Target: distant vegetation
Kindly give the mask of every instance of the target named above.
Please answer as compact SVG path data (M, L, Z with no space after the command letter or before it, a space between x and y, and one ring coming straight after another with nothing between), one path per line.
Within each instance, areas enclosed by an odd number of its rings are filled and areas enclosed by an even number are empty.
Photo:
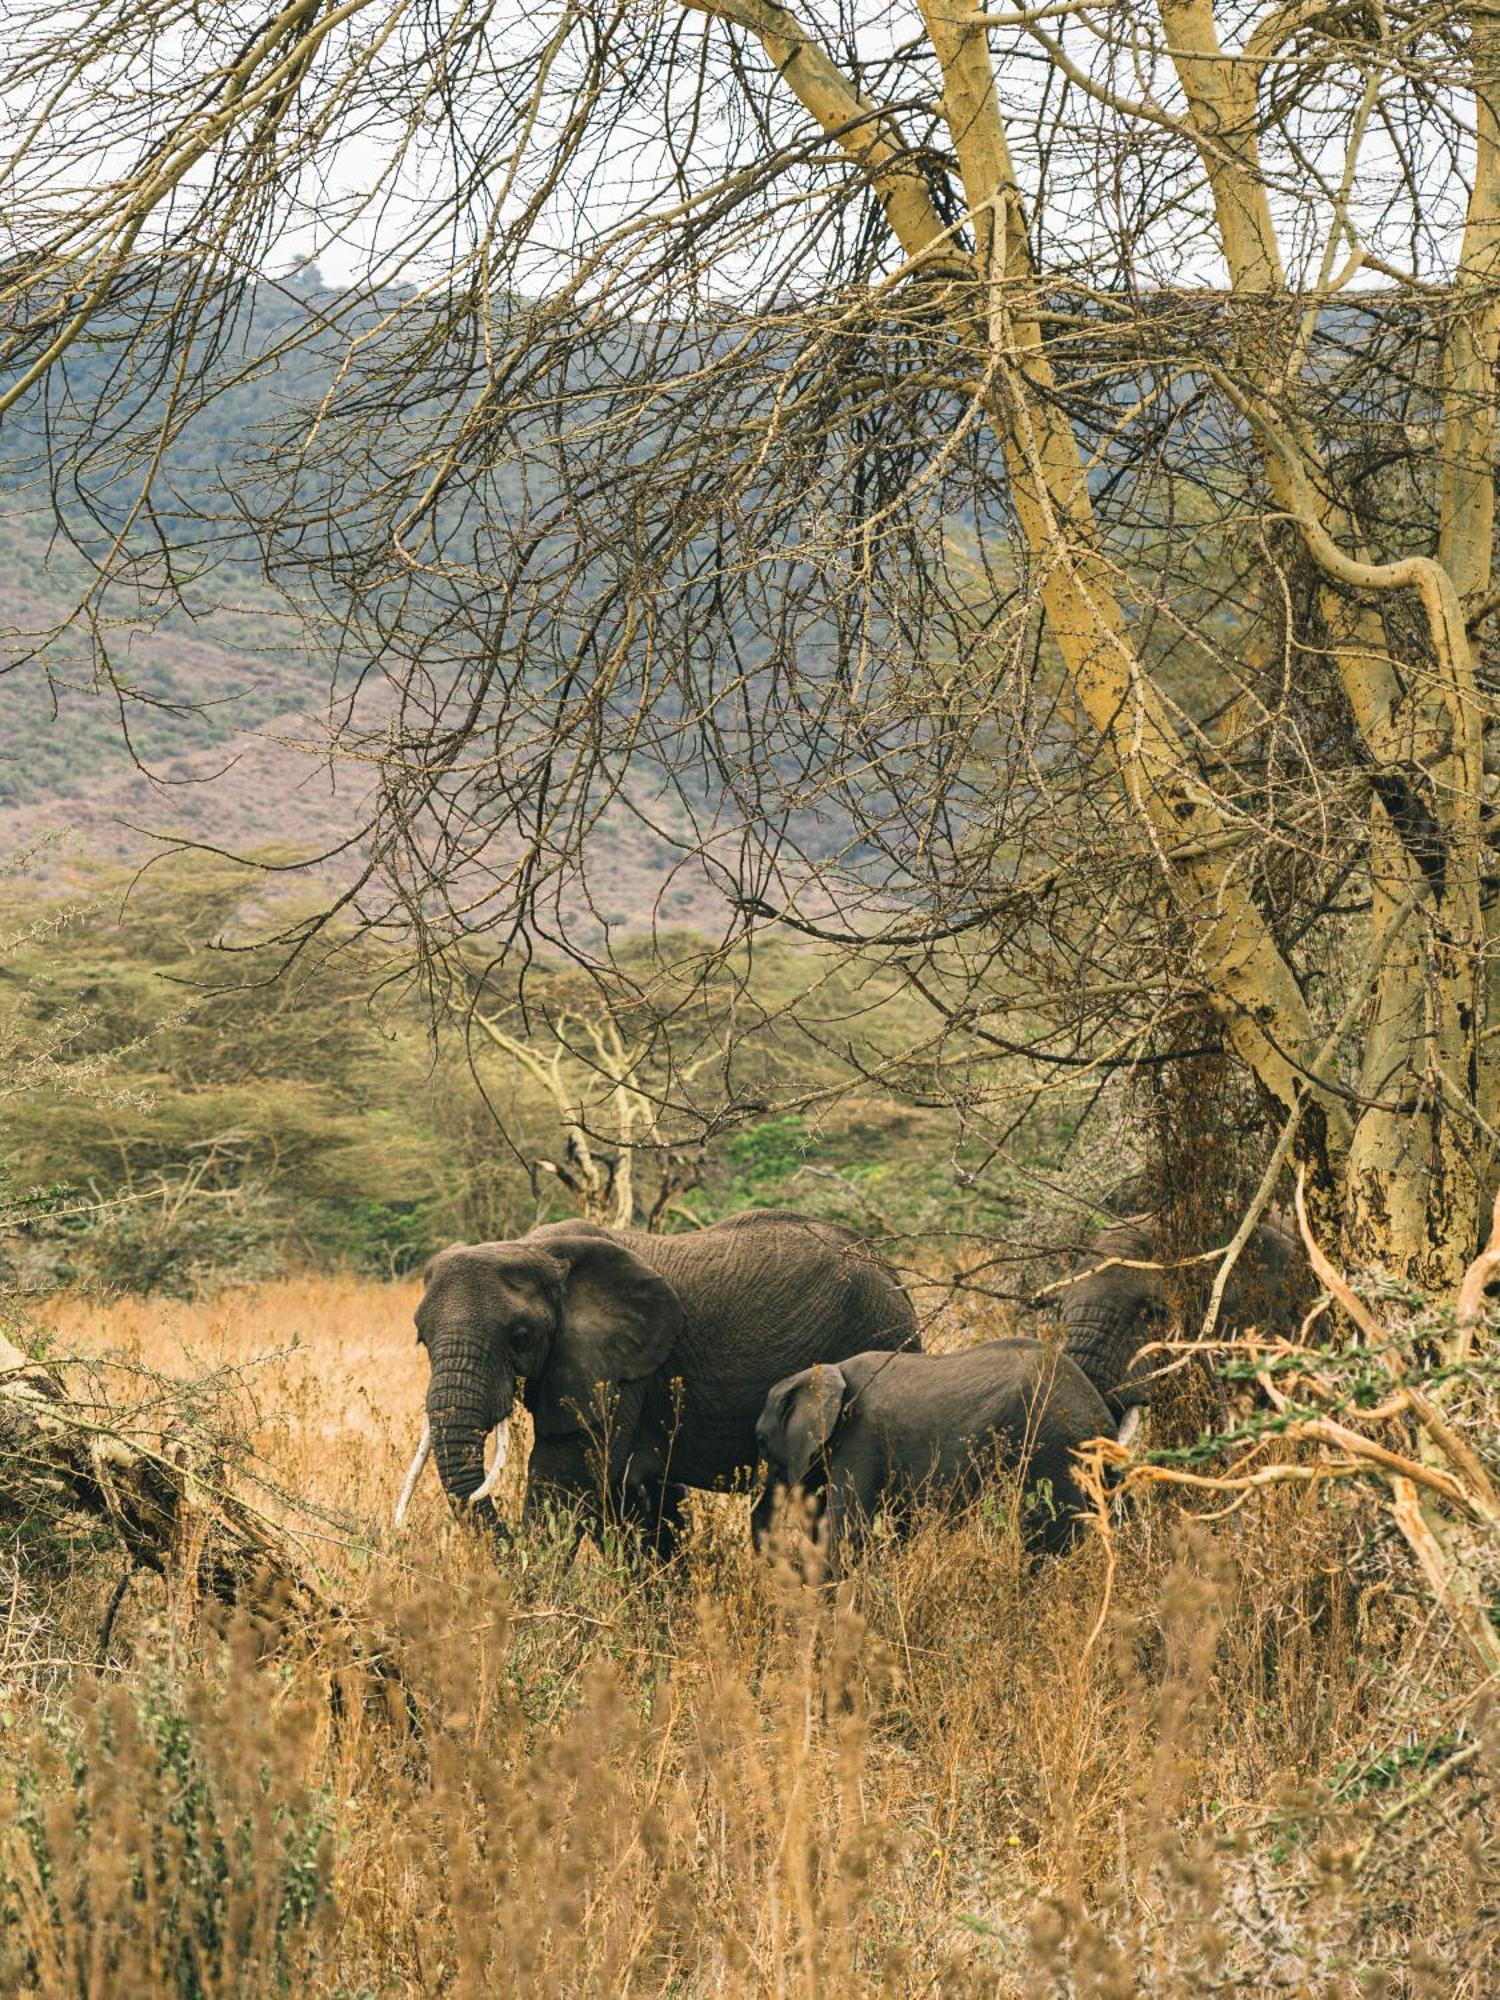
M1 906L0 1033L30 1064L6 1108L5 1168L14 1225L5 1250L12 1280L182 1294L290 1268L349 1268L381 1276L411 1271L445 1241L506 1235L577 1207L566 1184L565 1138L553 1099L515 1057L472 1035L466 1056L461 1011L436 1016L390 947L348 935L326 942L276 979L280 949L237 942L274 928L261 877L203 858L129 877L97 878L87 893L39 906L14 890ZM735 1048L725 1053L714 1001L691 1018L692 1047L716 1061L695 1088L700 1118L676 1114L666 1134L681 1186L657 1225L680 1229L747 1205L789 1202L887 1236L1002 1230L1025 1206L1025 1163L985 1162L981 1148L953 1141L948 1115L862 1080L851 1064L888 1061L899 1083L911 1051L934 1034L934 1017L894 979L784 945L757 951L738 1002ZM549 1062L565 1053L584 1121L601 1155L610 1155L609 1083L557 1039L576 1032L580 1009L614 1007L621 1022L672 1011L680 1051L696 942L687 933L626 956L612 988L544 963L488 1001ZM657 1155L647 1147L637 1165L638 1221L646 1219L661 1180ZM641 1062L644 1087L672 1054L665 1041ZM1031 1134L1032 1158L1061 1142L1062 1126Z

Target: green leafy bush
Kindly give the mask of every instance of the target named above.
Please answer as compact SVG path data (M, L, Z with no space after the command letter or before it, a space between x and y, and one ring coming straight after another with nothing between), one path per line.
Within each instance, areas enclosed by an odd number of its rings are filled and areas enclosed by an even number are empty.
M815 1149L815 1142L810 1138L806 1118L798 1113L787 1113L758 1124L728 1139L725 1149L731 1176L729 1194L731 1207L777 1205L785 1196L787 1184Z
M293 1741L298 1717L272 1717L257 1688L253 1634L238 1634L222 1680L176 1679L159 1667L124 1688L82 1684L61 1727L39 1732L11 1769L8 1828L0 1847L0 1982L6 1992L172 1994L191 2000L244 1992L296 1991L327 1907L332 1855L327 1797L301 1783Z
M356 1269L380 1277L403 1276L419 1268L443 1241L440 1217L441 1204L434 1198L396 1203L371 1198L352 1204L344 1215L343 1228L348 1262Z

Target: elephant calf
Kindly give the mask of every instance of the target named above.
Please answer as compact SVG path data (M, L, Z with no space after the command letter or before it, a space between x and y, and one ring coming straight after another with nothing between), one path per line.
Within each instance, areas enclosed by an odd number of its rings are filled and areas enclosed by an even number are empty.
M763 1547L779 1493L801 1491L821 1505L820 1534L831 1562L842 1542L883 1503L900 1507L923 1494L947 1503L973 1499L997 1465L1018 1470L1029 1496L1023 1525L1027 1544L1051 1552L1069 1544L1085 1501L1069 1454L1088 1438L1115 1434L1115 1421L1099 1393L1068 1357L1033 1340L1011 1337L948 1355L868 1353L802 1370L772 1387L756 1428L768 1482L751 1518L757 1544Z

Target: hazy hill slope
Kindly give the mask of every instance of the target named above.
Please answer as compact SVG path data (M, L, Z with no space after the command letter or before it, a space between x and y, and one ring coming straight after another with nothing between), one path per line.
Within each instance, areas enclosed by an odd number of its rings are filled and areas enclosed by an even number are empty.
M223 374L314 328L275 365L232 384L184 427L165 454L153 489L153 513L129 539L138 577L98 592L96 566L137 487L118 438L158 414L163 392L139 354L127 355L123 322L83 340L51 378L0 424L0 855L30 846L44 833L64 833L67 845L98 857L138 857L162 833L239 850L290 844L312 853L349 839L372 784L368 766L329 763L329 670L313 634L260 572L259 548L235 515L259 435L325 389L338 344L337 332L315 333L327 297L314 277L258 288L221 358ZM161 544L169 545L181 608L166 589ZM72 544L51 532L53 505L67 521ZM67 864L56 850L43 865L54 878ZM100 418L112 409L116 435Z
M367 761L337 755L329 719L327 669L302 626L246 566L229 580L222 603L191 619L181 611L149 621L106 597L102 621L121 693L97 678L84 630L61 630L90 587L85 563L45 540L26 494L1 485L0 550L0 860L59 835L33 868L38 879L55 884L72 879L77 859L137 860L163 838L185 839L240 854L272 847L316 856L348 843L365 825L375 777ZM588 908L564 886L556 900L563 919L637 926L659 910L665 921L715 930L723 921L723 903L700 869L679 867L680 845L657 830L667 808L644 798L610 807L601 828ZM322 868L344 880L359 866L365 849L360 843Z
M236 517L236 501L250 491L259 444L324 395L342 347L338 302L311 278L261 288L238 329L228 361L275 351L274 366L233 384L193 417L166 453L157 482L158 509L135 537L143 582L114 586L96 601L94 568L131 492L93 418L118 369L123 333L106 329L67 358L44 402L34 396L0 426L0 859L56 832L67 836L40 864L45 879L67 879L70 852L112 859L138 859L160 836L181 838L240 853L275 846L314 855L352 841L363 831L376 777L366 756L331 756L330 661L316 634L261 573L262 550ZM701 866L684 865L680 809L634 779L597 821L587 894L567 867L544 899L563 925L636 927L652 918L717 932L725 907ZM170 546L191 615L151 590L157 534ZM390 691L377 680L363 695L362 725L378 724ZM515 844L502 832L482 865L500 874L514 857ZM125 399L138 424L157 409L149 386ZM79 546L50 534L54 494ZM342 878L358 867L365 849L357 842L335 869ZM94 653L102 633L115 684L99 674ZM359 662L343 661L339 692L344 695Z
M118 687L102 683L89 656L85 632L58 632L89 586L80 562L49 550L33 520L12 510L0 529L0 854L27 848L48 833L67 837L44 866L55 877L70 846L100 857L138 856L158 833L233 847L260 847L272 842L316 849L348 837L370 783L366 769L329 766L318 666L297 626L268 591L247 580L222 607L193 620L180 613L152 622L105 598L101 618Z

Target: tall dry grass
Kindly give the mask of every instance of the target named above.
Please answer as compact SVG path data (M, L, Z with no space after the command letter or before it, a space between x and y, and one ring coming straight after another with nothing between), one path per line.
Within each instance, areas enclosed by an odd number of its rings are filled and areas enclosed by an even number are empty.
M777 1564L751 1556L741 1500L703 1498L686 1555L664 1576L644 1576L621 1550L518 1544L496 1558L450 1522L433 1482L399 1542L387 1522L418 1424L426 1367L411 1337L412 1287L305 1279L191 1305L59 1302L48 1316L58 1352L94 1355L112 1399L161 1400L172 1376L243 1429L237 1485L303 1535L334 1595L393 1640L421 1731L349 1694L334 1637L313 1633L294 1655L147 1576L135 1578L99 1644L122 1565L109 1541L59 1518L18 1527L0 1597L0 1770L5 1788L0 1992L60 1994L629 1995L1486 1995L1498 1989L1492 1722L1464 1661L1355 1497L1286 1490L1213 1521L1152 1500L1120 1527L1109 1619L1100 1546L1030 1568L1003 1505L873 1546L835 1592L805 1582L793 1539ZM522 1449L505 1502L518 1509Z

